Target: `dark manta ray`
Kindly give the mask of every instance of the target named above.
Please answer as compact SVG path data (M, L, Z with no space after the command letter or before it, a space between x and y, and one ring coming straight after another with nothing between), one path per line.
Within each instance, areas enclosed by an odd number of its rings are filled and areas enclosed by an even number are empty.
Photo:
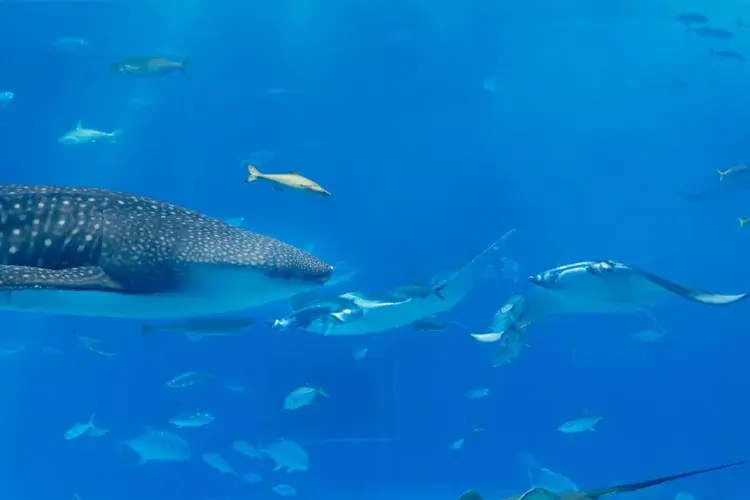
M521 495L516 495L504 498L501 500L597 500L603 497L616 494L633 492L679 479L715 471L745 464L745 461L732 463L658 478L645 481L611 486L603 488L584 491L577 491L558 493L552 492L543 488L534 488ZM482 496L477 492L472 490L466 492L457 498L459 500L482 500Z
M0 185L0 309L80 315L140 318L173 318L239 311L271 301L288 298L325 282L334 268L317 258L280 241L235 227L213 218L162 201L101 189L42 186Z

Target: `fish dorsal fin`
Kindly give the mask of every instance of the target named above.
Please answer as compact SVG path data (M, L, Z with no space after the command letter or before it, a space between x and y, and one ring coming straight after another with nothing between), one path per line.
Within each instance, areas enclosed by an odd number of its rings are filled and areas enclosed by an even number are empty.
M301 174L295 171L289 171L286 173L296 175L301 175Z
M78 120L76 124L76 130L81 130L83 128L82 124L82 120Z

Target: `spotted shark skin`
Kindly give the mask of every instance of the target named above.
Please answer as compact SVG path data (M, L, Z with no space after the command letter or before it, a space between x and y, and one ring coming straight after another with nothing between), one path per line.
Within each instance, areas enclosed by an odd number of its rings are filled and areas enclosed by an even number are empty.
M292 246L269 237L248 231L179 206L154 199L102 189L44 186L0 185L0 293L0 309L8 309L94 316L109 316L142 318L175 317L236 311L274 300L281 300L325 282L331 276L332 266ZM66 292L61 295L43 292Z

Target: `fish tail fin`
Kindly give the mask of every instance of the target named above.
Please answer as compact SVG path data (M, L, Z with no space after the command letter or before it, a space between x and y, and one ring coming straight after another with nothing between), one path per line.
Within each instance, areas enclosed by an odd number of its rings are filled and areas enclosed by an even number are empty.
M245 167L247 167L249 174L248 178L247 178L246 182L253 182L255 181L263 175L255 166L249 164Z
M719 174L719 180L721 181L729 172L729 170L723 170L717 169L717 173ZM711 51L712 54L714 52L712 48Z
M447 286L447 282L443 282L432 289L432 293L440 299L445 301L445 297L442 294L443 289Z
M739 218L739 226L740 228L744 227L744 226L747 221L747 219Z
M185 77L189 77L188 69L190 65L190 57L186 56L182 61L180 65L180 69L183 74Z
M121 137L124 132L125 131L121 128L113 131L110 135L111 141L115 142Z
M318 387L317 391L319 395L320 395L327 398L330 397L327 393L323 388L324 387Z
M93 412L88 422L89 425L91 426L95 425L93 424L96 414L96 412Z

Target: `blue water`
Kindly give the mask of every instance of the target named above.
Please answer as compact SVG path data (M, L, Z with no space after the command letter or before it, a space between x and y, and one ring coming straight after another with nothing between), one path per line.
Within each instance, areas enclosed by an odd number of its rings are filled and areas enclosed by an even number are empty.
M715 182L715 171L747 160L748 65L707 55L710 47L750 52L750 33L743 30L730 42L700 39L672 19L683 10L704 13L715 26L731 29L746 5L689 0L684 2L516 2L469 0L464 2L304 0L225 2L119 0L111 2L0 2L0 90L14 90L15 100L0 112L0 166L4 183L98 186L160 198L218 217L246 217L246 227L302 247L314 243L315 254L331 262L345 261L364 269L348 289L379 291L459 267L511 227L518 229L506 249L525 275L579 260L610 258L641 266L687 284L724 291L747 290L749 231L737 229L737 217L750 215L742 194L701 206L686 205L673 189ZM190 342L178 333L141 337L137 321L2 313L3 346L30 345L25 352L1 359L0 497L10 499L185 499L277 498L271 486L292 483L301 498L451 499L471 487L493 498L529 487L517 455L526 453L585 488L654 477L748 457L747 303L728 308L705 308L674 298L651 312L669 333L661 343L640 344L629 335L652 325L646 315L553 318L535 327L518 362L492 369L488 352L458 332L416 333L409 327L366 337L324 337L299 331L281 335L260 326L247 336ZM136 465L139 459L122 444L146 428L165 428L176 413L210 410L218 417L210 427L174 431L189 440L195 457L189 463ZM240 158L260 149L276 151L271 171L301 171L334 194L320 200L246 183ZM282 436L303 443L312 457L309 472L272 473L269 460L254 463L230 450L233 439L266 442ZM483 282L447 317L485 332L495 311L519 285L499 276ZM747 473L739 468L643 492L643 498L670 498L683 489L700 498L742 499ZM190 74L133 80L107 71L113 60L140 55L191 56ZM126 130L119 143L64 147L56 139L80 120L89 128ZM294 413L281 409L284 395L304 383L323 384L331 397ZM265 480L256 486L213 470L198 458L201 452L221 452L240 473L257 471ZM95 411L108 436L64 441L63 432ZM183 392L167 389L166 380L189 369L214 374L212 382ZM596 432L564 436L557 426L586 412L605 415ZM105 358L81 348L72 330L107 341L118 354ZM63 54L49 45L61 36L85 38L91 46ZM262 323L285 309L281 304L249 312ZM482 385L493 389L489 398L470 402L463 393ZM368 358L353 360L352 349L369 346ZM467 437L462 451L448 449L458 437ZM244 384L245 393L228 392L226 383ZM64 355L43 354L44 345L59 348ZM496 93L483 88L488 78L496 78ZM487 430L472 434L466 430L479 422ZM367 442L329 442L359 437Z

